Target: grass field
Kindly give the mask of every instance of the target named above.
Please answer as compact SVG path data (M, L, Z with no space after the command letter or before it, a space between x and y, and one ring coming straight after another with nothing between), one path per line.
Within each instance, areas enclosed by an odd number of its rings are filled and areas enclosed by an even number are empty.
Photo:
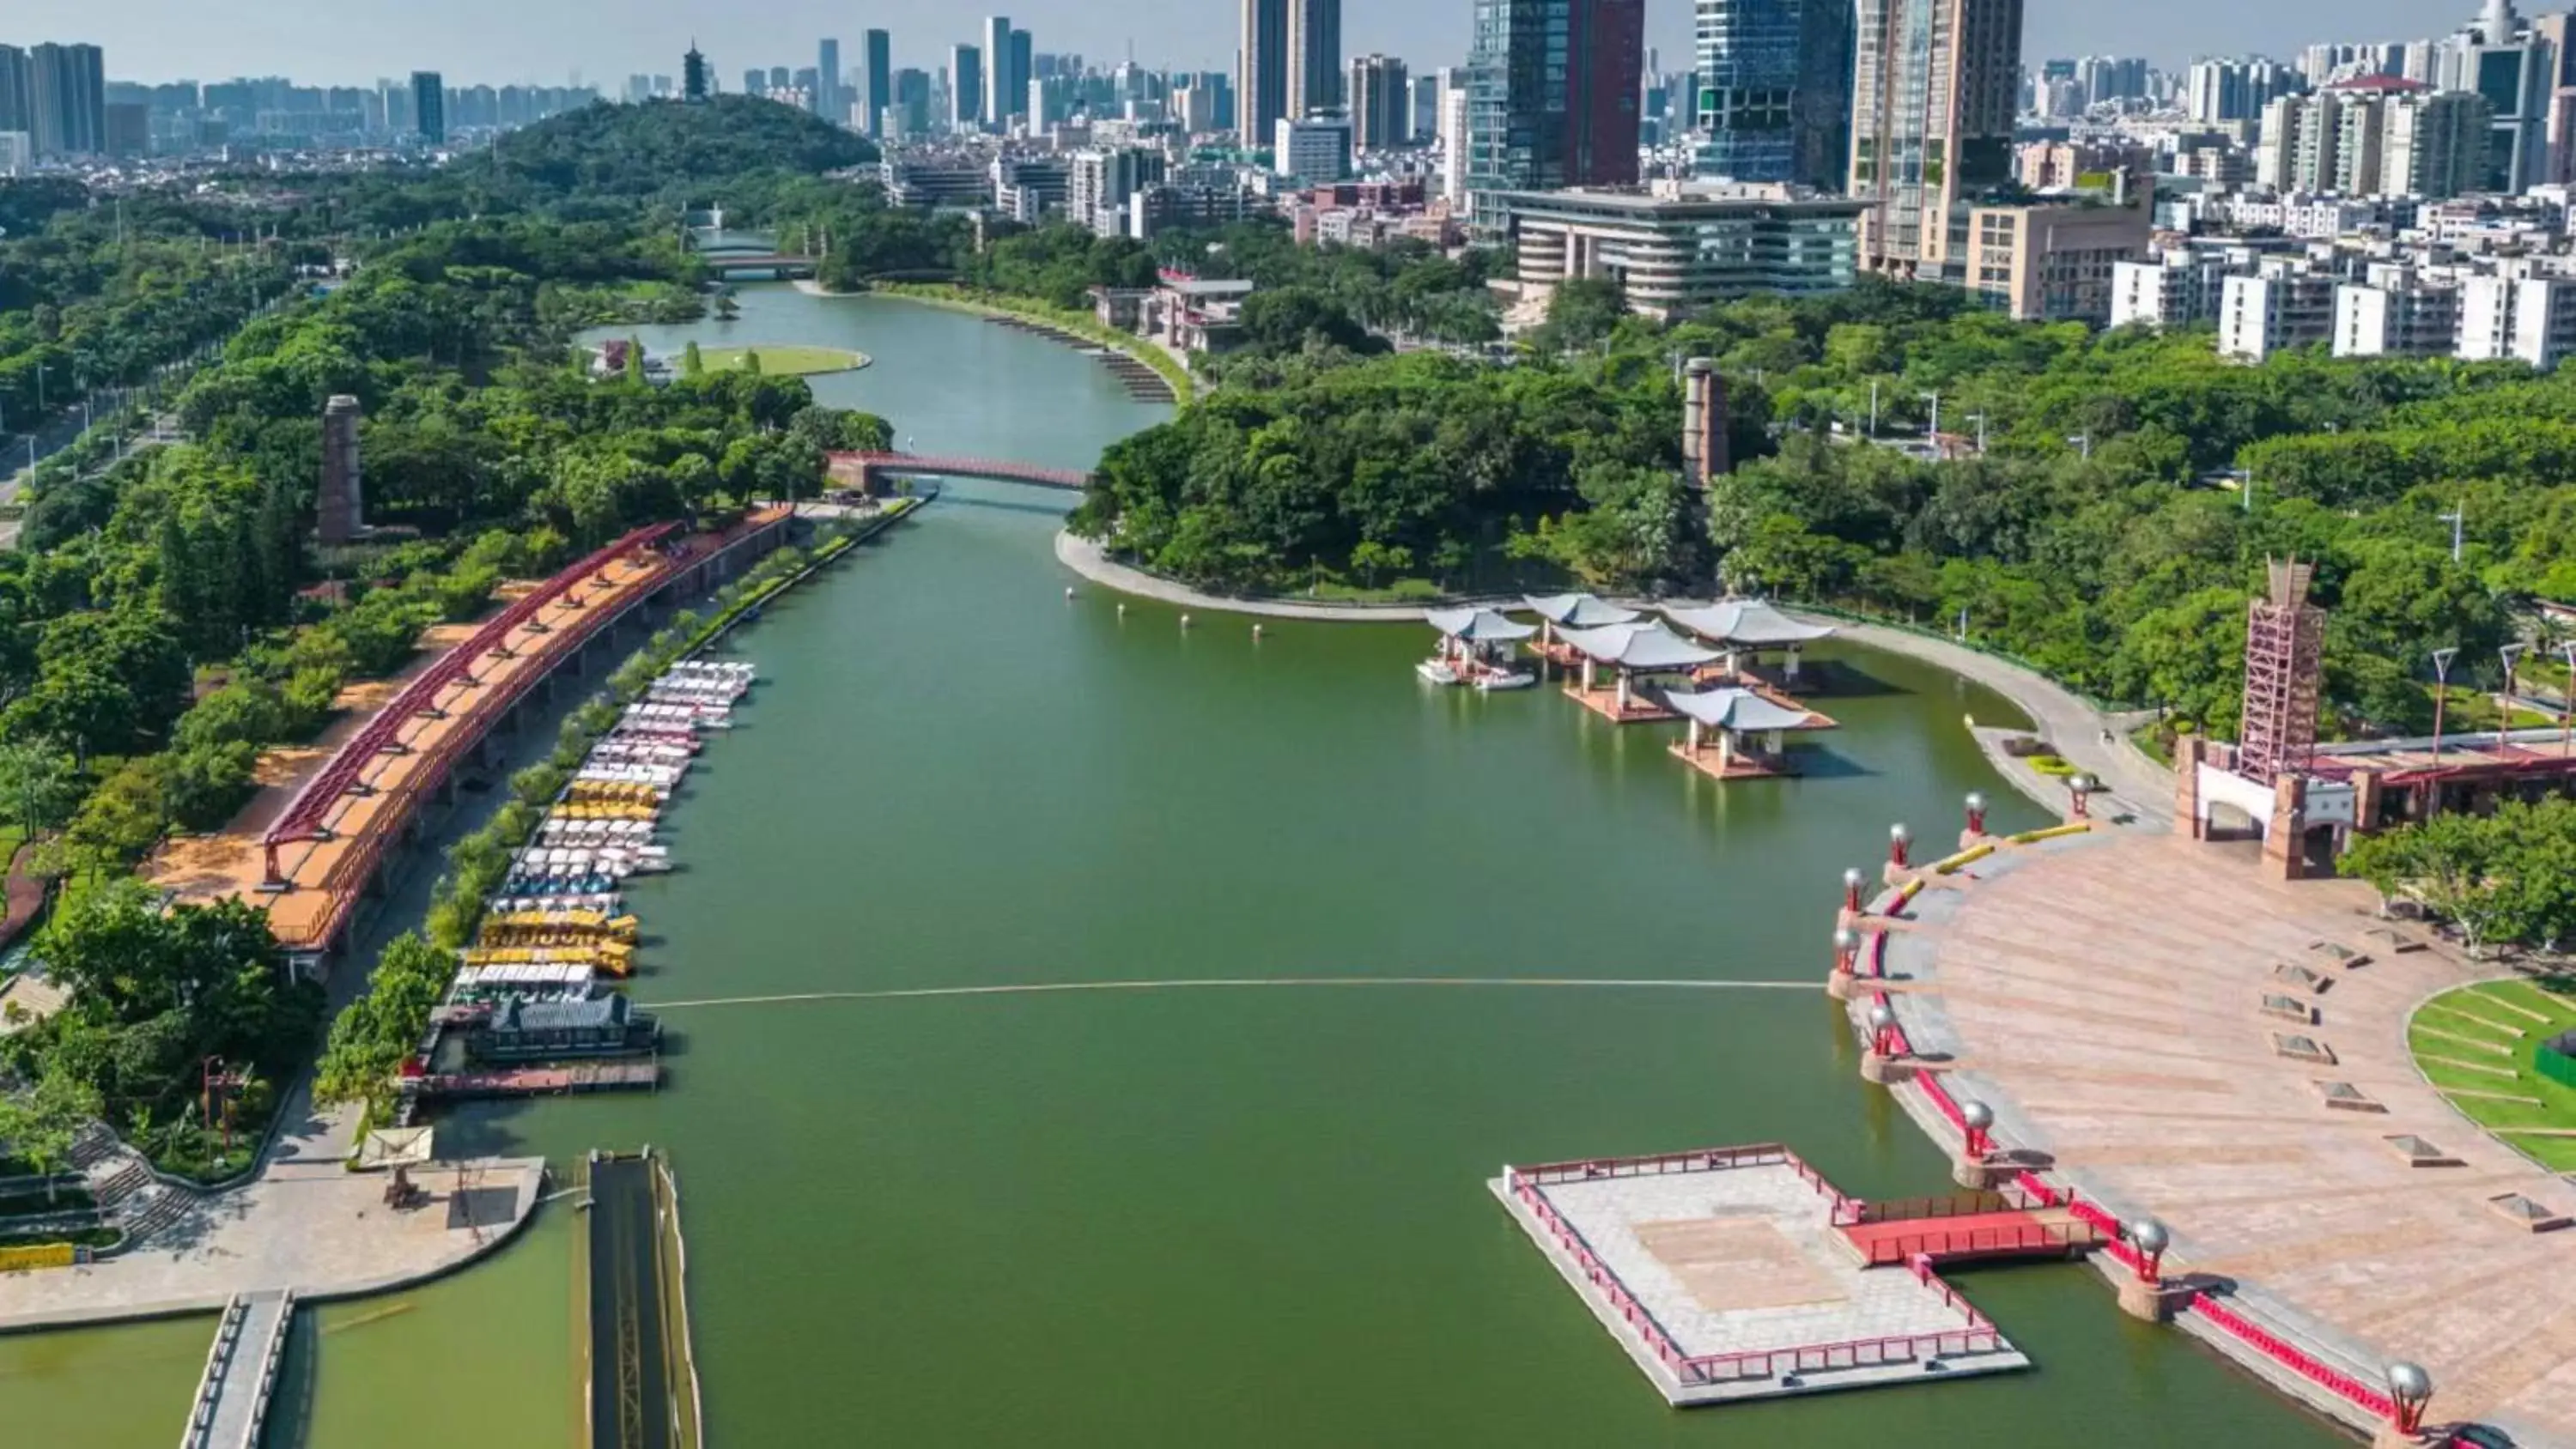
M701 349L701 362L708 371L725 371L742 367L746 353L757 352L765 376L801 376L850 371L869 366L871 360L866 354L846 349L809 346L755 346L746 348Z
M2409 1047L2428 1080L2468 1117L2556 1172L2576 1171L2576 1091L2541 1076L2532 1065L2538 1044L2576 1028L2576 977L2533 980L2520 978L2472 984L2438 995L2420 1006L2408 1026Z

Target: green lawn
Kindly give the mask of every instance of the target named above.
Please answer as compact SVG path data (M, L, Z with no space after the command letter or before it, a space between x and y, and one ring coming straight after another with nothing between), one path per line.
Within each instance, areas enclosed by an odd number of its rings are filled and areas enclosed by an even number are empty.
M2576 1171L2576 1091L2541 1076L2531 1065L2537 1044L2576 1027L2576 978L2513 979L2457 987L2424 1003L2409 1023L2408 1038L2420 1070L2465 1114L2556 1172ZM2509 1130L2520 1128L2560 1129L2572 1135L2555 1137Z
M764 375L801 376L850 371L868 366L871 360L866 354L846 349L811 346L754 346L750 347L701 349L701 362L710 372L731 370L742 367L747 353L757 352Z

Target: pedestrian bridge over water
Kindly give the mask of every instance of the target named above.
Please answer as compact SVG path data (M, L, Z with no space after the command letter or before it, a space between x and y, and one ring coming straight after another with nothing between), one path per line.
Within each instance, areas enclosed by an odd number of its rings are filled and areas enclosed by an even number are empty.
M1082 490L1092 479L1088 471L1057 468L1020 462L951 455L924 455L898 451L856 451L829 454L830 473L836 483L871 493L880 492L879 481L895 476L918 477L959 477L1014 482L1067 490Z

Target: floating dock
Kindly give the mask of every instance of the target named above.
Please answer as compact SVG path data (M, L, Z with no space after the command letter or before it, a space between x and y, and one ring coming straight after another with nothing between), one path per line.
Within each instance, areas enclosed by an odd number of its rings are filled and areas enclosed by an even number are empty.
M632 1155L593 1153L584 1164L589 1198L576 1260L587 1279L586 1352L589 1389L586 1401L587 1442L591 1449L700 1449L703 1427L685 1295L685 1266L676 1185L665 1160L649 1148Z
M549 1066L532 1066L421 1075L404 1080L403 1096L426 1101L569 1094L616 1090L652 1090L658 1085L660 1069L657 1060L615 1061Z
M2029 1362L1977 1309L1933 1272L1934 1263L1953 1257L2067 1256L2094 1244L2090 1228L2068 1227L1999 1194L1870 1205L1844 1195L1784 1146L1763 1144L1641 1158L1593 1160L1505 1170L1490 1188L1671 1405L1693 1406L2009 1371Z

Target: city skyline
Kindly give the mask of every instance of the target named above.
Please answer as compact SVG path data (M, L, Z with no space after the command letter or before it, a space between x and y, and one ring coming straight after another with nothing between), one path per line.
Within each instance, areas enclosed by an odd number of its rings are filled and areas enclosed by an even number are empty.
M273 0L217 11L175 0L120 0L109 17L76 0L17 0L8 23L11 43L86 41L107 48L110 78L151 82L282 74L310 83L351 84L428 68L481 82L563 84L572 73L608 91L631 72L673 72L692 37L726 78L751 65L812 65L818 38L838 38L851 56L864 29L891 30L898 67L943 64L952 44L980 42L981 14L917 4L852 7L823 0L765 0L755 11L692 0L637 0L614 35L603 35L593 12L555 0L460 0L435 12L394 11L361 26L316 28ZM2289 60L2307 43L2413 39L2449 33L2473 17L2477 7L2416 0L2298 0L2251 8L2220 0L2179 0L2150 10L2064 0L2029 0L2024 57L2140 54L2172 69L2194 54L2262 53ZM1129 52L1152 68L1233 71L1239 6L1202 0L1139 0L1113 7L1068 0L1024 0L1010 7L1014 23L1035 33L1041 49L1112 63ZM1342 22L1341 54L1386 53L1422 70L1463 61L1470 41L1471 3L1354 9ZM1646 42L1668 70L1688 70L1693 52L1693 5L1687 0L1646 0Z

